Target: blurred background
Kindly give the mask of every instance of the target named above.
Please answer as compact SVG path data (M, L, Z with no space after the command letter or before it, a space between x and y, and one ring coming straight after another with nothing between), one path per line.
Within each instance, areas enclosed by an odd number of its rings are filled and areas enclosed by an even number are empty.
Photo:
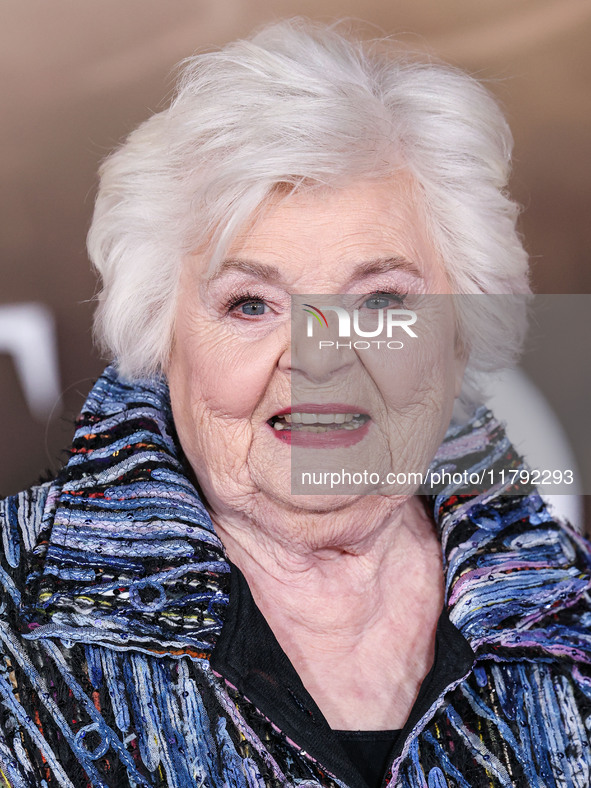
M174 64L197 50L218 46L274 19L300 15L327 22L346 17L359 20L364 36L395 35L409 48L428 51L486 81L503 106L516 139L512 191L524 207L521 226L532 261L534 289L539 293L590 294L591 270L587 260L591 239L591 1L583 0L277 0L2 0L0 35L0 97L2 107L0 165L0 496L14 492L59 469L73 431L73 420L103 364L91 345L92 300L97 286L85 255L85 237L91 216L99 161L138 123L164 106L171 91ZM575 390L564 427L574 444L579 464L589 464L589 452L580 425L587 417L589 359L583 357L575 380L562 370L537 370L550 401L566 389ZM578 330L589 336L589 322L579 298Z

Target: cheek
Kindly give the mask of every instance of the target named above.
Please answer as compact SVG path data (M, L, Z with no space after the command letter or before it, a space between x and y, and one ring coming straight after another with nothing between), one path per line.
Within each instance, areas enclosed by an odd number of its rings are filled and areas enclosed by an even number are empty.
M242 342L234 336L196 331L189 337L178 336L173 353L169 377L171 388L171 396L180 391L183 410L189 409L196 418L207 420L218 417L226 419L248 419L266 391L272 371L268 349L261 347L262 342Z
M435 435L447 428L459 379L457 359L455 353L453 323L447 319L434 321L431 325L426 321L422 322L419 338L404 340L404 348L397 350L386 350L368 354L365 358L365 369L379 395L384 411L382 415L394 437L408 429L422 432L426 430Z

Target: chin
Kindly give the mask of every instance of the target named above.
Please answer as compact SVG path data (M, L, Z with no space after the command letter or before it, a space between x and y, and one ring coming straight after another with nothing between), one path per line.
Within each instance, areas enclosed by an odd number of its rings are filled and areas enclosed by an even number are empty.
M275 487L271 495L267 494L276 506L292 514L326 514L332 512L342 512L348 510L356 510L375 509L377 505L386 503L391 504L394 497L368 493L364 494L341 494L337 493L331 494L294 494L290 492L283 494Z
M325 512L339 510L354 505L358 499L365 496L346 494L311 494L307 492L301 494L292 492L291 481L288 477L286 484L260 484L259 490L270 504L295 513L300 512Z
M353 495L326 494L318 495L300 494L302 495L290 495L289 500L294 510L303 511L310 513L325 513L333 511L339 511L359 504L359 499L367 496Z

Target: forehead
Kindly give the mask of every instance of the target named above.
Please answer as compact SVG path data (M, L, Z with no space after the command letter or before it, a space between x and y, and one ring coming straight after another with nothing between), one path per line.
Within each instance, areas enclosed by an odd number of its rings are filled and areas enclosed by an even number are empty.
M226 269L239 267L241 262L252 263L298 274L310 270L319 275L331 276L343 272L349 267L375 260L396 259L406 262L434 286L441 288L446 280L442 264L428 235L424 209L419 189L408 174L402 172L387 180L352 182L342 188L317 187L303 189L291 194L279 193L271 196L253 221L249 222L232 241L221 264L212 276L219 276Z

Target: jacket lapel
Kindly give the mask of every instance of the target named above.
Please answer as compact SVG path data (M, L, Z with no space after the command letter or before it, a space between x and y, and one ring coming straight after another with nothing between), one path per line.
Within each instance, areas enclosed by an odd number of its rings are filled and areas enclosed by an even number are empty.
M209 655L219 635L229 587L229 567L206 510L183 468L175 443L166 384L157 382L129 385L119 380L113 369L108 367L93 389L83 409L74 438L70 459L59 479L61 493L57 499L44 564L33 602L36 609L33 637L45 636L159 653Z
M508 485L497 486L478 495L466 495L449 488L434 500L434 515L440 532L446 578L446 598L450 619L469 642L477 657L489 655L495 659L549 658L591 662L591 638L588 627L580 621L588 607L587 595L591 587L590 544L571 528L555 521L547 506L534 489L520 495ZM450 431L433 465L434 469L461 467L469 472L493 469L493 478L501 478L499 468L516 469L525 467L490 412L482 409L467 427Z

